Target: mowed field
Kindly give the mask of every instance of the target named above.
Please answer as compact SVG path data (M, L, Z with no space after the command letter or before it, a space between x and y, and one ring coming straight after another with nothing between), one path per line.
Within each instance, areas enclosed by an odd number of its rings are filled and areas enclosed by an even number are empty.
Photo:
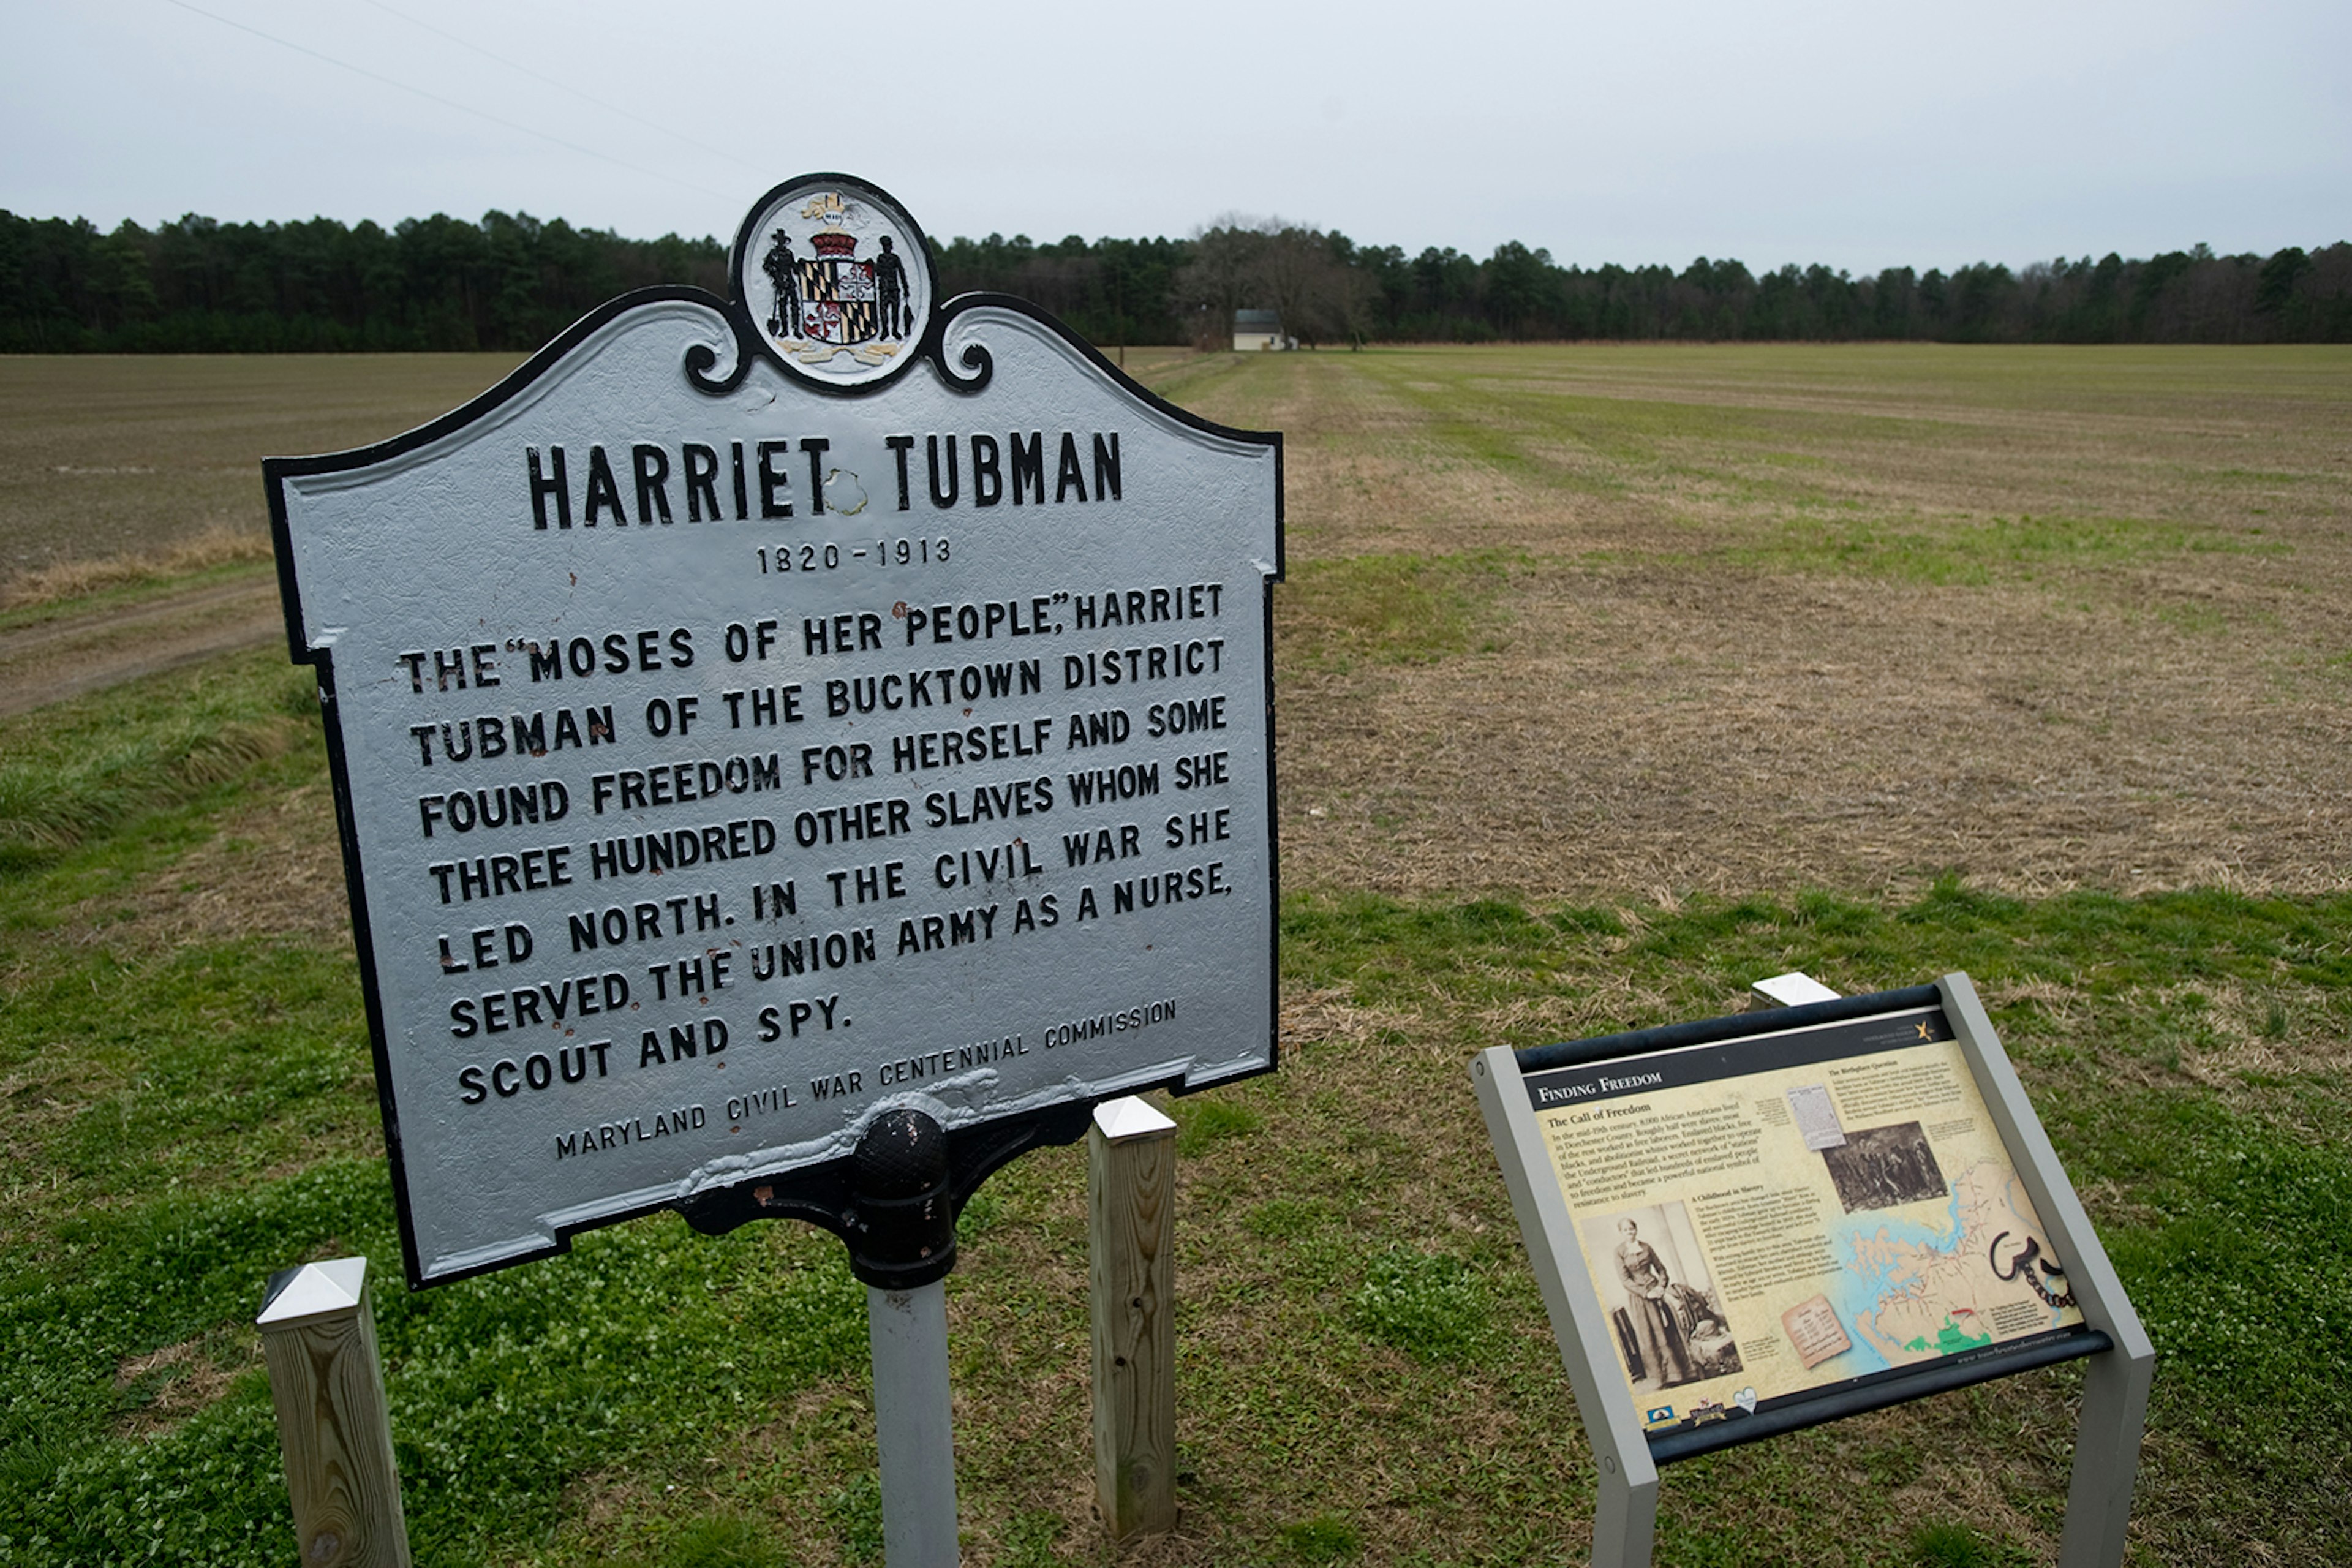
M436 416L488 386L517 363L507 355L389 355L355 357L0 357L0 716L152 671L184 666L262 639L280 626L259 478L260 458L363 446Z
M1289 582L1276 592L1286 1058L1279 1076L1180 1103L1180 1531L1127 1558L1166 1564L1557 1563L1587 1549L1592 1465L1463 1070L1471 1053L1738 1009L1748 980L1800 966L1846 992L1972 973L2161 1351L2132 1560L2145 1564L2344 1562L2352 1527L2352 353L2337 350L1569 346L1232 356L1130 351L1140 380L1213 419L1286 432ZM573 1255L411 1298L402 1289L314 702L277 643L216 652L227 605L275 634L257 459L379 439L488 385L508 361L0 361L0 1563L282 1562L291 1542L251 1320L264 1275L304 1257L370 1253L413 1533L431 1563L836 1564L880 1560L861 1300L829 1237L776 1226L711 1242L663 1217L583 1237ZM1663 1482L1661 1563L2012 1564L2053 1559L2078 1373L2062 1367L1675 1467ZM1026 1158L974 1201L951 1300L966 1558L976 1564L1114 1562L1089 1516L1083 1154ZM177 649L141 679L53 700L140 629Z

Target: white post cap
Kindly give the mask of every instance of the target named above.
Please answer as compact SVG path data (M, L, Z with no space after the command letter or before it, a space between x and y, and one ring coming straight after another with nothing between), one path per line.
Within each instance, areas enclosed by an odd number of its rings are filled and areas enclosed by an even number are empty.
M1100 1103L1092 1113L1096 1128L1108 1142L1118 1142L1141 1138L1165 1135L1176 1130L1175 1121L1141 1098L1130 1096Z
M1840 994L1814 980L1801 970L1753 982L1750 990L1750 1011L1789 1006L1835 999Z
M266 1289L264 1308L257 1321L257 1327L271 1329L356 1310L363 1299L368 1265L365 1257L353 1257L312 1263L272 1274Z

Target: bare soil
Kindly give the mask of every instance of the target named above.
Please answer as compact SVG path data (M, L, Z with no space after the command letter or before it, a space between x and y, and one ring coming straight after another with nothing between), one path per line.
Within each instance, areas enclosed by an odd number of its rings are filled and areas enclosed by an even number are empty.
M0 601L14 597L14 579L60 564L119 558L152 560L205 535L226 531L261 540L266 554L267 514L258 466L262 458L335 451L378 441L435 417L488 388L515 365L513 354L248 356L0 356Z
M2000 588L1967 595L1832 582L1757 586L1639 571L1531 574L1507 595L1517 630L1498 651L1421 669L1292 677L1282 688L1285 868L1297 883L1411 893L1495 890L1559 899L1653 889L1759 890L1812 885L1891 889L1949 869L2010 891L2045 893L2087 885L2130 892L2191 884L2304 893L2343 889L2352 862L2352 815L2340 768L2352 745L2352 713L2338 681L2281 679L2275 647L2215 634L2188 645L2160 623ZM1625 628L1673 626L1672 636L1626 641Z
M2017 892L2093 886L2129 892L2195 883L2302 893L2341 889L2352 876L2352 797L2342 786L2352 723L2352 357L2339 353L1570 348L1272 356L1174 367L1167 388L1217 418L1285 429L1293 584L1277 592L1283 856L1289 885L1555 899L1800 888L1901 889L1948 869ZM1483 550L1503 558L1464 654L1411 663L1328 657L1349 608L1313 565L1371 554L1455 559Z

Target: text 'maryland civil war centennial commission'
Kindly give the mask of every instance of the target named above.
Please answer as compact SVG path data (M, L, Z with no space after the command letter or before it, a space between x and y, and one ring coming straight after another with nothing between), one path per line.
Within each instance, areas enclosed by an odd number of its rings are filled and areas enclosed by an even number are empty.
M266 465L294 657L318 666L410 1279L428 1284L556 1250L574 1230L845 1158L877 1109L914 1104L952 1131L1165 1084L1192 1089L1274 1065L1275 879L1268 605L1282 555L1279 437L1211 426L1153 397L1039 311L996 295L938 301L921 231L887 195L850 177L795 179L755 205L733 247L733 299L678 288L642 290L599 309L473 405L378 447Z

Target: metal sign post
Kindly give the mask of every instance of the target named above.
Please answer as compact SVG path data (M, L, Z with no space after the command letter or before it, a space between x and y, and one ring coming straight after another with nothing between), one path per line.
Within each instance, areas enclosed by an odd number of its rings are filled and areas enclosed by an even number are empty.
M1276 1067L1271 585L1282 576L1281 438L1211 424L1156 398L1049 316L1003 295L940 299L922 231L889 195L848 175L816 174L770 190L737 233L729 298L686 287L642 289L599 307L471 405L375 447L265 464L292 657L317 669L408 1282L419 1289L562 1251L579 1231L666 1208L712 1232L758 1218L801 1217L843 1237L877 1298L877 1389L930 1415L885 1418L886 1465L949 1479L937 1279L952 1265L952 1216L987 1174L1029 1148L1082 1137L1093 1105L1156 1087L1184 1093ZM891 1502L893 1541L953 1540L951 1479L944 1510Z
M899 1292L867 1286L869 1326L887 1563L893 1568L953 1568L959 1560L944 1281L939 1280Z
M853 1269L866 1287L887 1558L892 1568L951 1568L959 1561L944 1279L955 1262L954 1210L950 1197L948 1144L940 1124L919 1110L901 1109L885 1112L869 1125L856 1150L850 1251Z
M1498 1047L1475 1058L1470 1069L1600 1469L1593 1563L1602 1568L1640 1568L1651 1556L1660 1466L1717 1449L2068 1359L2088 1357L2061 1568L2113 1568L2121 1563L2154 1358L2149 1342L1965 974L1927 985L1514 1052Z

